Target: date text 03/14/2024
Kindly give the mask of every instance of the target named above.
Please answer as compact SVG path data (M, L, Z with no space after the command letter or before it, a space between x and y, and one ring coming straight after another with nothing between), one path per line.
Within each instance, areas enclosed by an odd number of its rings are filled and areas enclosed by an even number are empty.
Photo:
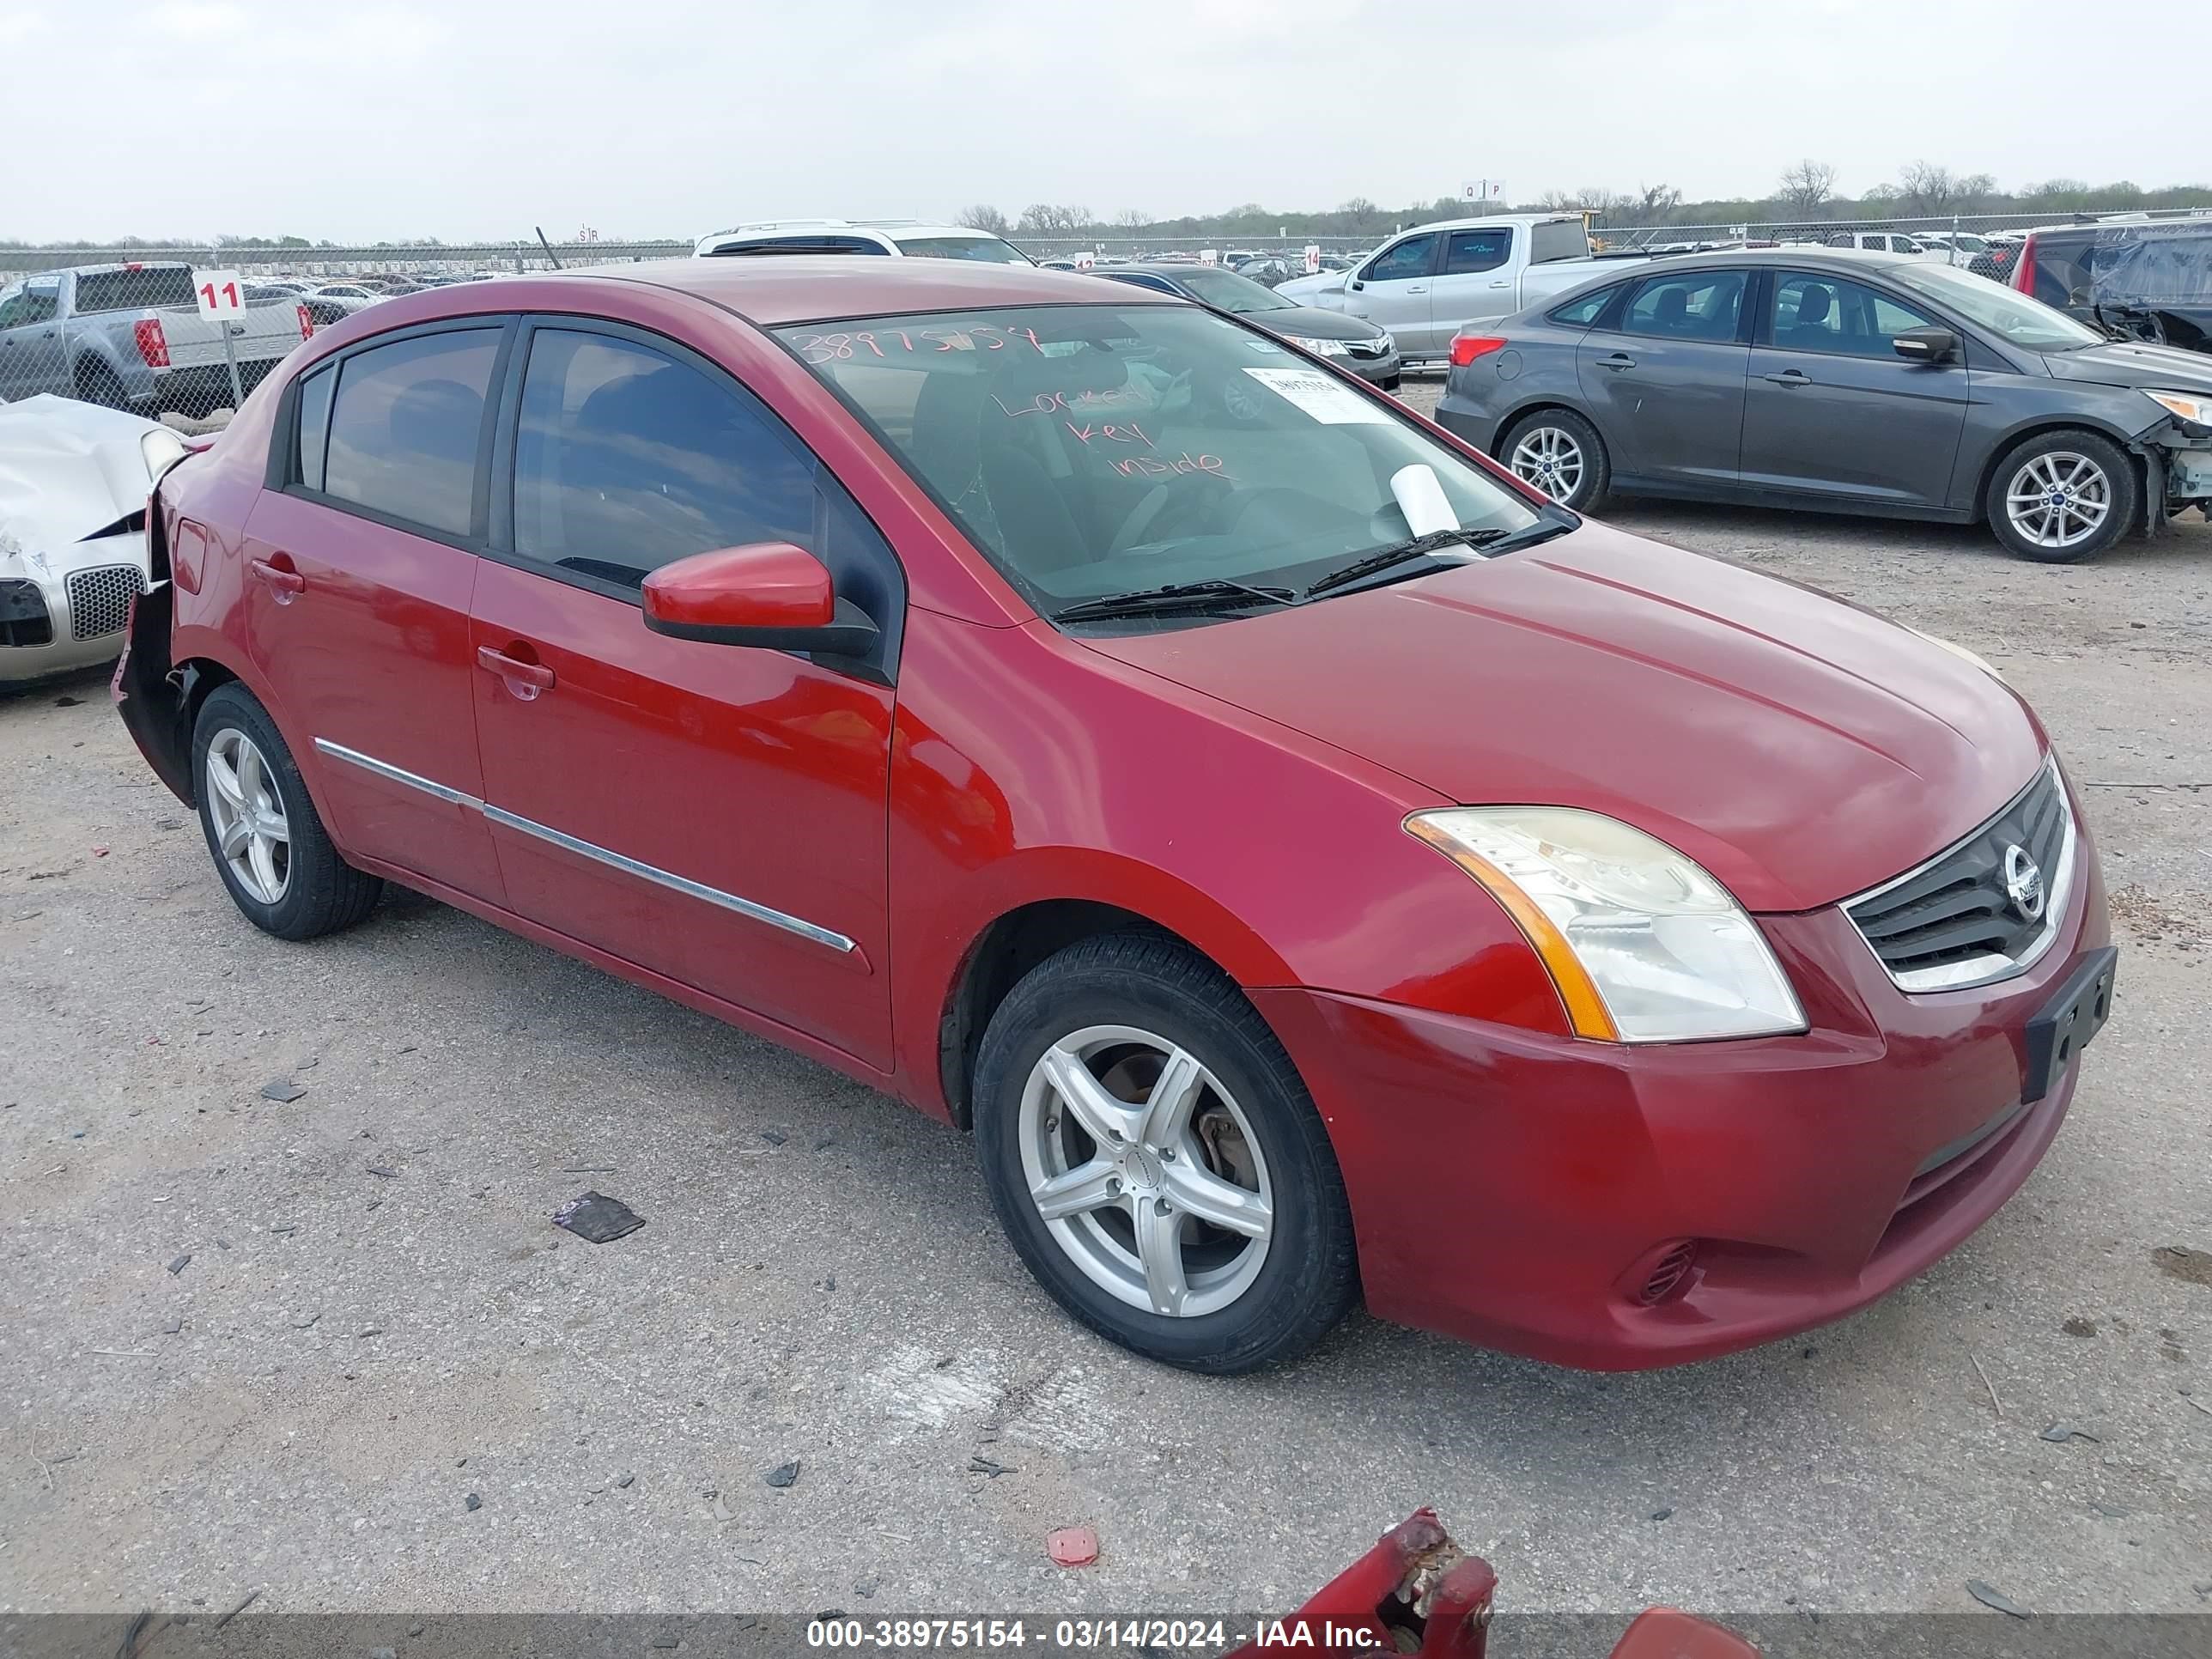
M809 1647L830 1650L887 1650L1028 1649L1068 1653L1130 1649L1215 1653L1255 1643L1270 1649L1304 1648L1357 1651L1378 1648L1381 1639L1371 1627L1327 1620L1124 1617L1041 1619L1030 1617L861 1619L827 1616L809 1621L805 1633Z

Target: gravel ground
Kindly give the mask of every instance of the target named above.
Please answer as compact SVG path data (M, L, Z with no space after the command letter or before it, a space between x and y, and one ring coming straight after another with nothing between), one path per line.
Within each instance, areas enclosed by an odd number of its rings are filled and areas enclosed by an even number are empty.
M2212 529L2197 523L2078 569L2010 561L1979 531L1632 504L1615 523L1827 586L1982 651L2036 702L2087 792L2125 949L2118 1014L2093 1053L2066 1131L2023 1194L1957 1253L1885 1303L1808 1339L1674 1372L1602 1378L1494 1356L1358 1317L1298 1367L1250 1380L1210 1382L1141 1364L1072 1327L1030 1283L993 1224L966 1140L817 1067L426 900L396 895L360 930L307 947L264 939L234 913L187 814L152 781L94 675L0 699L0 1183L7 1310L0 1352L0 1611L228 1607L252 1589L273 1610L943 1610L1286 1605L1422 1502L1496 1561L1514 1609L1970 1610L1969 1578L2040 1610L2201 1611L2212 1578L2212 1281L2171 1246L2212 1252L2212 1129L2206 1115L2207 794L2212 778ZM550 1228L550 1210L589 1187L617 1194L648 1218L643 1231L597 1248ZM1095 1524L1103 1558L1077 1575L1047 1563L1048 1528ZM2042 1438L2061 1419L2094 1438Z

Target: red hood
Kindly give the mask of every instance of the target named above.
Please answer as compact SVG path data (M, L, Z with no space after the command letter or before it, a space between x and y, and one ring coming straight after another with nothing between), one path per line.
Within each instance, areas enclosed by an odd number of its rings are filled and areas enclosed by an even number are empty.
M1564 805L1609 813L1663 839L1710 869L1752 911L1814 909L1881 883L1933 854L1992 816L2030 779L2043 755L2039 731L2020 700L1969 663L1866 611L1796 584L1591 524L1540 547L1364 592L1226 623L1085 641L1094 649L1380 763L1457 803Z

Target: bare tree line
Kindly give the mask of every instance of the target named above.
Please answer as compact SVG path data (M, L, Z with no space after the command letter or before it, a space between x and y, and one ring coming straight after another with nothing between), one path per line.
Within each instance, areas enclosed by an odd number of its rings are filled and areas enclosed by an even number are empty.
M1895 180L1877 182L1854 197L1841 193L1835 166L1808 157L1784 169L1769 196L1686 201L1681 188L1662 182L1625 191L1605 186L1548 190L1504 211L1589 211L1600 225L1708 224L2095 210L2212 206L2212 184L2175 185L2148 190L2127 179L2100 185L2061 177L2003 191L1987 172L1963 173L1923 159L1904 167ZM1003 235L1033 238L1166 236L1272 237L1279 228L1291 234L1376 235L1403 225L1480 211L1458 198L1447 197L1393 210L1358 197L1329 211L1278 210L1249 203L1218 214L1158 218L1139 209L1124 209L1105 218L1079 204L1030 204L1012 217L988 203L971 205L958 215L959 223Z

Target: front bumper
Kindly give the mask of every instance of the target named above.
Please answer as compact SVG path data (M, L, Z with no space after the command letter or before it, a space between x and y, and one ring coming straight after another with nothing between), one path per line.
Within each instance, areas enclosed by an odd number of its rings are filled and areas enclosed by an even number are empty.
M1705 1358L1806 1330L1861 1308L1935 1262L1980 1226L2024 1182L2058 1132L2080 1070L2069 1062L2041 1100L2021 1103L2027 1029L2083 954L2108 943L2105 895L2085 831L2083 863L2058 942L2028 973L1974 990L1905 995L1838 908L1760 920L1805 1004L1812 1029L1802 1036L1626 1048L1577 1041L1326 992L1287 988L1252 994L1304 1075L1330 1130L1352 1203L1368 1305L1376 1315L1509 1352L1592 1369L1640 1369ZM1641 1297L1685 1240L1695 1243L1689 1269L1649 1305Z
M1402 380L1402 362L1398 352L1394 348L1381 357L1365 358L1348 355L1334 361L1360 378L1384 390L1395 390Z
M73 545L69 566L57 571L48 561L35 568L21 560L0 568L0 684L20 684L112 661L123 645L123 571L133 571L139 587L145 581L143 536L132 532Z

